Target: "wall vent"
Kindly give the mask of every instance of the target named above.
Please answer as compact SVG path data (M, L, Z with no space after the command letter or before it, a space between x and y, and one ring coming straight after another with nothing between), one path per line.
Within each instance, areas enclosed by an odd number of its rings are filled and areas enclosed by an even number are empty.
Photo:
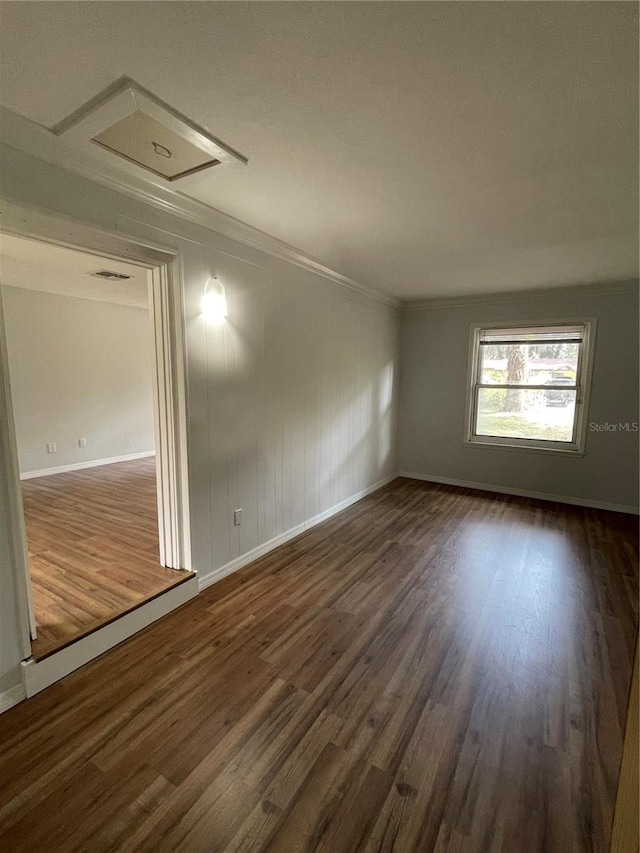
M133 277L130 275L109 270L99 270L91 273L92 276L111 281L121 281L128 280Z
M91 151L106 163L117 157L124 169L138 171L142 169L165 182L183 184L200 179L202 173L212 168L236 163L247 164L247 159L186 117L128 78L122 78L53 128L53 132L73 147Z

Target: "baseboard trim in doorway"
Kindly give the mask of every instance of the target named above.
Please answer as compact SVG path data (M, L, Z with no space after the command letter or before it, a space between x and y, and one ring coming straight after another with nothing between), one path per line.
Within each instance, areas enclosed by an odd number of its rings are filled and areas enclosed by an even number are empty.
M122 462L146 458L155 456L155 450L142 452L107 458L81 462L50 468L24 472L20 474L20 480L32 479L57 474L92 468Z
M18 684L7 690L0 692L0 714L8 710L18 704L26 698L26 692L23 684Z
M566 496L556 495L510 487L500 486L431 475L427 475L409 472L401 472L398 476L405 478L477 490L516 496L598 509L602 510L620 512L630 514L638 514L640 511L638 507L603 502Z
M203 590L258 559L273 550L315 526L328 519L396 479L399 475L395 473L370 486L317 515L271 539L220 567L204 575L199 575L199 590Z
M172 611L197 595L198 589L197 577L195 575L157 597L59 651L37 661L33 657L22 663L22 678L26 696L31 697L135 634Z

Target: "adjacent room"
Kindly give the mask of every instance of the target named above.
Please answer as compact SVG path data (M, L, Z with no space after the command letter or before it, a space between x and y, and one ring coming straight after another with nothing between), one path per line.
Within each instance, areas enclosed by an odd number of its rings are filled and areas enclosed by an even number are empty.
M154 382L153 331L149 314L147 269L53 245L3 234L0 242L2 299L28 554L29 583L35 624L30 645L35 659L51 654L184 580L187 573L165 568L160 562L156 478L153 386Z
M630 2L100 2L42 2L0 4L0 847L16 853L295 853L638 853L638 717L640 325L638 174L638 5Z

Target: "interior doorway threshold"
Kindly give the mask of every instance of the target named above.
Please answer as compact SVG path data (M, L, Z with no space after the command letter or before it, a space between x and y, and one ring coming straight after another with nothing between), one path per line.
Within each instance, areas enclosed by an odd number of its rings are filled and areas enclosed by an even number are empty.
M186 570L170 570L175 577L171 584L154 594L145 597L141 597L139 601L135 602L116 610L109 616L86 626L73 635L62 640L56 645L47 644L41 648L39 639L31 642L31 656L37 661L41 661L50 656L59 652L87 636L106 626L161 596L175 587L189 580L195 574Z
M27 698L31 697L135 634L196 596L198 592L197 576L191 572L185 580L153 598L141 604L88 634L75 640L65 647L38 660L32 657L22 663L22 680Z

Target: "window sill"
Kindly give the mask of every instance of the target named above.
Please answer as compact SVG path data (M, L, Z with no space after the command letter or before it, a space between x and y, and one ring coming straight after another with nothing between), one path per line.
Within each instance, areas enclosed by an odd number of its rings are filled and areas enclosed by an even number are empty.
M517 443L497 442L489 440L475 439L465 439L463 443L469 447L492 448L513 451L535 453L547 455L574 457L586 457L586 451L578 448L571 449L567 449L555 447L544 447L525 445Z

